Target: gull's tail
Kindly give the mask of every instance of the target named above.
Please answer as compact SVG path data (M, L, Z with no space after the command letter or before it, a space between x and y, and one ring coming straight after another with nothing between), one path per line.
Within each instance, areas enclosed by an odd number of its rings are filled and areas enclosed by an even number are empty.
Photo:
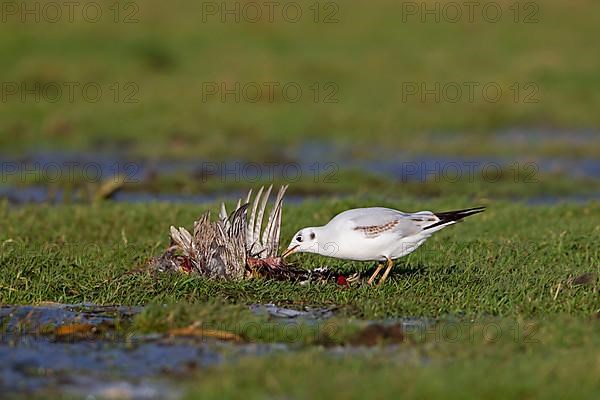
M485 211L485 207L477 207L473 208L444 212L434 213L434 215L440 219L436 222L422 229L424 230L430 229L432 228L455 223L462 221L463 218Z

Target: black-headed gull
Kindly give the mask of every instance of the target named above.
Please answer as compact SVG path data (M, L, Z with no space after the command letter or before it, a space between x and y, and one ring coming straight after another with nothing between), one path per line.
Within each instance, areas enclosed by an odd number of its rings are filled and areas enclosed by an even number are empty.
M283 256L284 257L296 252L308 252L341 259L360 261L387 261L387 269L379 282L380 286L387 278L393 264L393 260L404 256L414 251L434 233L448 226L456 223L468 216L484 211L486 207L481 207L445 212L438 212L424 211L413 213L406 213L393 209L380 207L349 209L337 215L324 226L303 228L295 234ZM378 267L367 282L371 285L383 267L383 263L379 263Z

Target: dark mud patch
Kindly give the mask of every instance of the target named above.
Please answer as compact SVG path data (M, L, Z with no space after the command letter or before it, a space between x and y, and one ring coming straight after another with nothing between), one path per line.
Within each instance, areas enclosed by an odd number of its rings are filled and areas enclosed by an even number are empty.
M396 344L404 342L406 339L405 333L402 324L397 324L387 325L377 323L369 325L356 334L354 337L349 340L349 343L354 346L368 346L370 347L385 344Z

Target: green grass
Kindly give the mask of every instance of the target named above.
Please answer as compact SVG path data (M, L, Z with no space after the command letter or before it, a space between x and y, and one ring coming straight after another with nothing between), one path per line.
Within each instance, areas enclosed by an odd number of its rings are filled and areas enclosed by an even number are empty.
M397 261L389 280L381 290L362 285L345 290L335 284L301 286L292 283L263 281L222 282L187 276L167 275L156 277L148 273L127 273L146 264L149 258L160 254L168 245L168 226L189 226L203 212L204 207L162 204L150 205L99 204L94 206L78 206L1 208L2 226L0 237L2 274L0 278L0 302L25 304L43 301L134 304L181 301L202 302L215 297L222 297L236 303L268 302L315 305L339 305L347 314L365 318L378 318L407 316L484 315L542 317L556 313L590 316L599 310L597 281L583 286L569 285L569 279L588 272L600 273L600 247L591 238L598 234L599 204L530 207L500 202L489 204L488 211L436 235L411 256ZM301 227L322 224L338 212L350 207L368 205L362 200L336 199L285 207L282 246L286 245L292 234ZM290 260L306 268L326 265L349 273L360 271L365 277L375 266L371 263L359 263L298 254ZM473 200L452 197L444 203L438 201L418 202L405 198L395 202L382 200L371 202L407 210L426 209L442 210L477 205Z
M290 194L320 195L324 198L284 207L282 248L300 227L323 224L338 212L351 207L381 205L412 211L453 209L487 204L488 211L437 234L412 255L398 261L384 287L293 284L263 280L226 282L173 274L155 275L145 271L147 261L167 248L169 225L192 227L192 221L213 205L123 204L93 201L101 186L77 177L53 183L33 174L24 179L3 174L3 185L45 185L52 191L64 190L71 204L13 207L0 200L0 305L44 302L146 305L145 310L131 321L118 322L118 334L160 333L193 325L235 333L246 342L286 342L292 351L266 357L247 357L231 364L202 369L180 383L189 398L577 398L599 398L599 343L600 202L533 207L508 201L515 197L598 193L598 181L575 179L561 172L536 174L534 182L505 173L499 181L433 179L426 183L397 182L354 169L339 171L334 182L306 178L292 184ZM75 23L23 23L13 16L0 23L0 148L11 155L39 150L117 152L125 159L241 160L286 163L303 156L303 145L333 149L328 161L394 159L400 155L495 156L518 159L598 157L600 55L596 42L600 2L591 0L538 2L537 24L513 23L512 1L499 1L505 17L499 22L421 23L417 17L402 21L402 1L386 0L371 2L336 1L338 24L313 23L310 1L299 1L306 18L299 22L220 23L217 16L202 24L202 2L148 0L126 4L140 6L133 24L113 23L113 0L101 0L104 17L100 23L85 23L78 12ZM162 174L124 186L122 190L186 194L238 192L260 184L176 174ZM300 84L304 95L294 104L277 93L272 101L203 100L203 83L212 82L234 84L274 82ZM477 91L473 103L464 96L456 103L402 96L404 83L433 87L436 83L497 82L504 94L499 102L488 102ZM354 348L367 322L409 317L435 321L426 331L406 332L402 342L381 340L376 347ZM334 308L336 317L326 321L285 323L250 311L247 304L270 303L293 308L308 306ZM375 265L296 254L290 261L305 268L323 266L368 277ZM8 94L6 84L47 87L56 83L63 88L63 97L55 103L36 92ZM97 83L103 92L99 102L87 102L79 89L71 102L66 94L66 82ZM539 90L535 103L513 100L511 87L533 83ZM525 132L523 140L502 139L494 133L515 127ZM336 103L323 102L326 83L334 83ZM587 273L591 278L578 283L572 279ZM531 131L542 132L538 141L530 138ZM321 99L314 101L314 84ZM130 93L137 102L124 102Z
M533 208L505 202L493 202L486 212L439 233L408 258L398 261L388 281L380 289L361 284L346 288L333 284L308 286L264 280L225 282L172 274L156 275L136 270L168 245L168 225L188 226L206 207L165 204L128 205L107 203L50 207L0 207L0 304L29 304L43 302L149 305L134 321L117 324L125 334L163 332L192 325L234 333L247 342L287 343L293 351L262 357L244 357L233 363L199 370L180 382L188 398L255 398L274 397L307 398L390 398L400 394L409 398L477 398L598 397L598 357L600 245L591 239L599 234L600 203ZM358 198L333 199L285 207L283 230L284 243L301 226L321 224L344 208L380 204L407 210L424 209L442 210L475 205L474 200L462 197L423 201L405 197L393 202L379 198L370 203ZM406 330L404 340L398 342L375 336L378 346L363 349L349 346L364 343L357 339L368 321L401 317L422 317L438 322L422 330ZM267 316L250 313L246 304L271 303L294 308L309 306L334 308L336 316L330 320L287 325ZM367 274L375 267L369 263L356 263L297 254L292 261L307 268L325 265L350 273L356 271ZM588 272L595 276L578 285L572 279Z
M57 102L35 101L35 94L8 94L0 109L0 144L5 151L25 151L37 146L61 149L118 149L140 154L182 157L199 156L213 160L225 158L261 160L310 139L360 144L368 154L375 142L384 151L509 154L558 153L597 155L598 146L575 142L529 142L518 144L495 141L490 133L510 127L576 129L596 128L600 125L598 79L600 57L592 40L598 24L598 2L587 0L572 4L557 0L540 2L535 24L513 23L512 2L500 2L504 17L497 23L489 23L478 17L473 24L464 17L460 23L422 23L417 16L403 21L402 1L384 0L367 3L338 1L337 24L313 23L310 0L299 2L306 17L294 25L278 18L272 23L221 23L217 16L202 24L202 3L147 1L139 3L138 24L113 23L112 1L100 1L105 16L100 23L87 23L79 17L73 24L65 18L59 23L20 22L15 16L0 25L0 53L4 61L0 67L3 82L32 88L57 83L63 87L64 96ZM278 93L272 101L221 100L217 95L203 100L204 83L295 82L303 89L303 96L294 104ZM504 93L499 102L489 102L479 93L471 103L465 94L457 103L414 96L404 99L403 83L423 83L429 87L450 82L498 83ZM72 102L68 98L64 82L98 83L103 97L95 103L85 101L79 87ZM524 85L530 82L538 86L537 103L515 102L510 88L515 82ZM338 85L337 103L322 102L327 81ZM137 103L124 103L128 83L135 84ZM319 82L321 99L315 102L311 87ZM114 101L114 83L119 87L119 101ZM462 139L450 133L463 133Z
M405 328L403 337L386 338L381 331L361 331L366 323L353 319L336 318L311 323L293 322L281 323L264 316L253 315L246 308L214 302L202 305L152 306L135 319L133 329L152 332L163 331L196 323L205 328L232 332L251 342L272 342L287 343L292 351L282 351L266 357L244 357L238 362L201 370L183 384L189 398L255 398L276 397L299 398L393 398L400 393L407 398L504 398L508 396L520 398L563 398L567 396L594 399L600 390L597 378L600 325L597 318L579 318L563 315L548 316L539 321L520 318L483 317L476 320L446 319L412 328Z
M485 340L478 329L473 337L463 336L451 343L447 341L430 341L417 345L404 343L397 348L383 348L373 351L364 351L361 357L345 353L320 349L260 359L246 359L235 365L211 369L197 376L195 383L191 384L187 398L242 398L259 399L270 397L330 399L401 398L451 399L558 398L573 397L591 399L596 398L600 390L597 376L600 371L598 361L598 321L588 324L564 320L543 324L544 335L531 342L517 340L506 334L493 340Z

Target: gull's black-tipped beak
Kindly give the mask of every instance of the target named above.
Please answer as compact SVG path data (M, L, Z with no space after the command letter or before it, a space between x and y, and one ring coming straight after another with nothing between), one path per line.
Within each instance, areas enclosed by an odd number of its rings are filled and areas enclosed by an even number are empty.
M283 253L281 257L284 258L285 258L295 252L296 252L299 247L299 245L295 245L290 247Z

